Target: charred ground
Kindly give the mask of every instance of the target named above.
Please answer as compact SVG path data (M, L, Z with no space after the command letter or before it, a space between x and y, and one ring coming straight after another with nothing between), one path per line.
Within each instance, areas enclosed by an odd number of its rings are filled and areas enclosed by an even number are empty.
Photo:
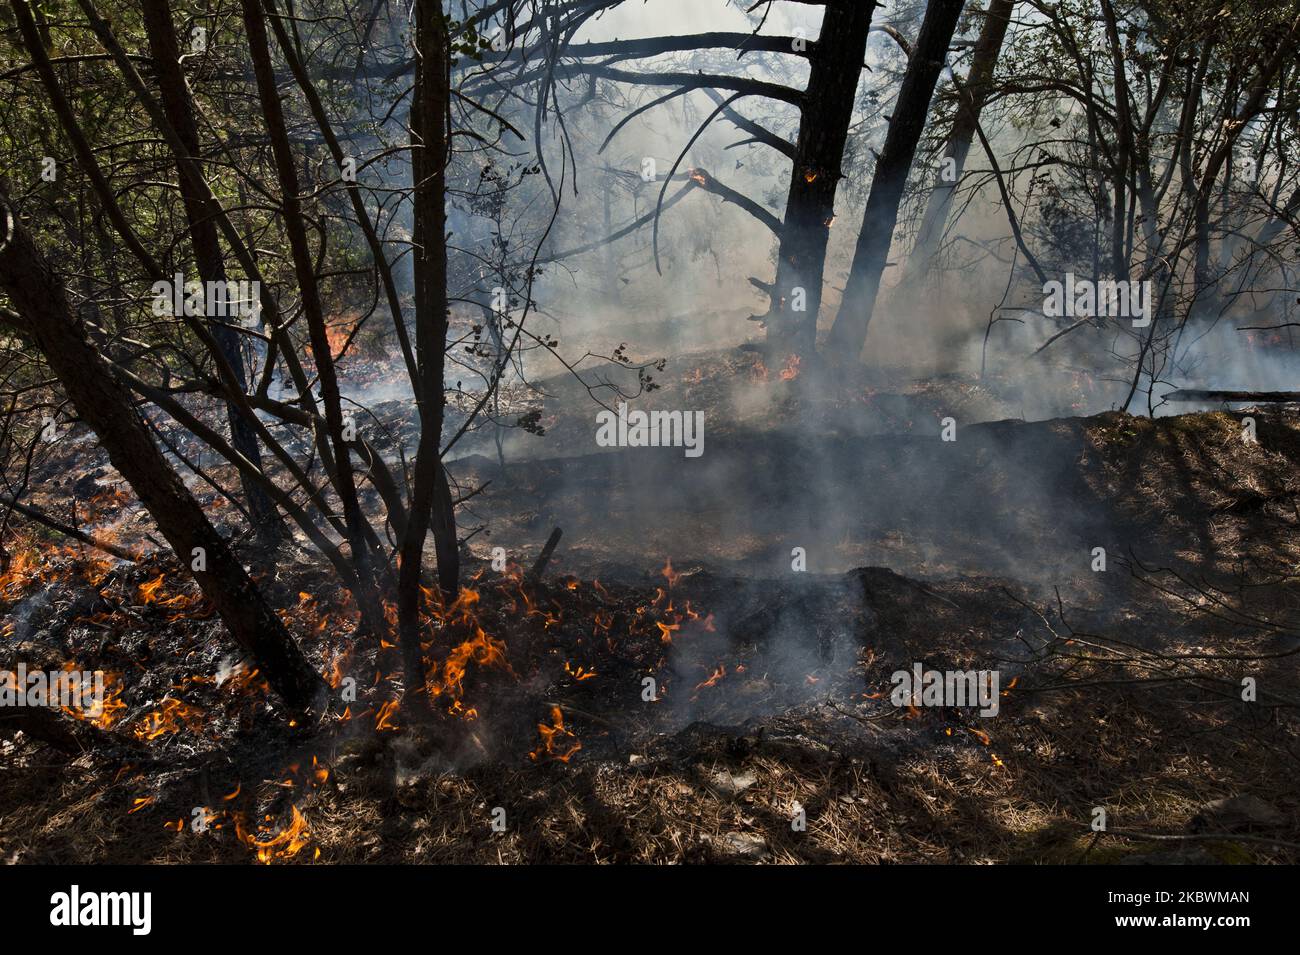
M428 596L437 720L413 725L400 712L397 647L356 644L352 608L329 603L328 571L293 550L250 556L256 577L336 696L321 723L291 726L176 567L156 554L132 563L31 531L4 577L7 663L109 670L115 703L103 719L12 714L5 725L0 852L13 861L1079 861L1295 861L1298 807L1289 784L1296 753L1297 545L1300 416L1256 410L1258 443L1243 443L1240 414L1204 413L1155 420L1121 415L968 425L951 444L938 440L936 412L981 389L957 380L871 400L913 413L911 433L838 434L820 444L836 480L801 484L793 469L810 398L777 378L783 421L762 441L740 427L712 435L700 478L675 491L652 450L635 469L614 455L554 456L504 467L487 457L462 458L455 474L468 484L491 482L473 501L492 533L471 538L466 555L475 571L453 607ZM895 708L888 675L916 661L938 668L1001 670L1000 716L986 721L967 709ZM150 527L107 467L80 481L81 525L147 552ZM564 527L563 544L538 581L525 570L552 525ZM789 572L790 547L808 548L810 573ZM519 558L505 574L489 565L493 545ZM1260 703L1241 702L1241 677L1256 679ZM1108 571L1091 572L1092 546L1108 549ZM1106 807L1111 832L1090 830L1095 806ZM566 409L552 398L554 433L563 438ZM856 514L843 503L870 487ZM790 828L802 808L808 831Z

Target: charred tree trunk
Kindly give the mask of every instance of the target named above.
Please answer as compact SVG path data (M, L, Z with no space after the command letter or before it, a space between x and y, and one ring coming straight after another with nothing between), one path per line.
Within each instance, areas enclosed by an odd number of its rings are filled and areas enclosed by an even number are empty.
M981 112L990 90L990 86L1016 0L992 0L986 13L963 90L959 90L957 110L943 154L942 171L929 196L913 251L908 261L908 282L915 282L924 278L932 266L939 247L956 188L972 145ZM951 167L943 168L950 159Z
M263 116L271 145L282 197L282 212L316 368L333 463L334 484L342 506L349 544L359 583L358 604L366 629L377 639L386 633L379 607L371 542L373 532L362 513L344 427L341 395L327 333L323 305L311 255L299 195L299 183L273 69L266 26L259 0L240 0L247 38Z
M930 0L898 97L883 150L878 159L844 296L827 344L829 353L844 361L855 361L862 349L881 282L904 189L918 142L925 124L932 96L965 0Z
M320 703L327 688L306 660L274 612L153 441L129 394L84 334L71 309L66 290L11 209L7 196L0 192L0 282L30 334L86 423L94 430L112 462L133 489L167 541L221 617L234 640L265 673L271 686L293 710L302 711Z
M418 0L415 12L417 63L409 121L412 150L415 329L419 373L416 397L420 424L409 515L401 543L397 603L408 698L415 707L428 704L423 695L423 667L420 636L420 603L423 550L427 532L432 526L440 587L445 601L455 599L459 580L459 558L453 505L440 454L445 398L443 383L448 322L445 191L450 129L450 57L447 24L437 0Z
M778 253L776 277L772 287L767 336L770 350L814 355L825 264L836 191L843 174L841 166L875 4L874 0L857 3L827 5L816 47L811 56L809 80L802 102L802 113Z
M167 117L190 156L200 155L200 144L194 110L180 62L180 50L167 0L142 0L143 17L154 63L162 105ZM204 283L219 283L225 288L226 272L213 211L181 167L181 160L177 158L178 175L199 276ZM285 531L280 515L264 490L245 477L242 484L256 533L265 543L274 544L283 539ZM227 413L232 445L254 465L261 466L260 447L253 427L240 413L234 404L227 402ZM213 323L213 335L233 371L237 385L246 391L247 381L238 334L223 321L210 319ZM225 315L232 315L232 309L226 308Z

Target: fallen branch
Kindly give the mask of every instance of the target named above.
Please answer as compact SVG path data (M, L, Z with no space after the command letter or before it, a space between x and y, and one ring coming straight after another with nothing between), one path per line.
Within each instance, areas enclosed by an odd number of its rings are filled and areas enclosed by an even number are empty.
M1222 390L1177 389L1164 395L1163 400L1177 402L1212 401L1237 402L1276 402L1281 403L1300 402L1300 391L1244 391Z
M31 520L72 539L126 561L134 563L140 561L140 556L114 544L101 540L74 527L60 522L41 511L14 500L5 500L0 502Z
M1064 329L1059 331L1047 339L1033 354L1037 355L1041 353L1056 341L1071 332L1089 323L1093 320L1089 317L1076 322Z
M562 529L556 526L549 536L537 560L533 565L527 576L528 582L535 583L539 581L555 550L562 535Z

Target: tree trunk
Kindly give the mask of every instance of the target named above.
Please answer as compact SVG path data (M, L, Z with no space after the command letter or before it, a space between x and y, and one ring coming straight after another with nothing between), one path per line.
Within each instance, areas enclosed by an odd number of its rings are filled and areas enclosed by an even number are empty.
M1128 185L1134 148L1134 127L1128 85L1124 49L1118 31L1118 24L1113 7L1108 0L1101 0L1100 6L1102 11L1111 52L1115 99L1116 127L1116 143L1111 233L1111 273L1116 280L1128 280L1129 273L1126 237L1126 211L1128 207Z
M154 63L162 105L167 117L190 156L200 156L200 143L193 105L180 63L180 50L167 0L142 0L143 17ZM178 175L199 276L204 283L226 282L226 273L216 225L208 204L181 167L181 160L177 158ZM245 476L242 485L257 536L268 545L284 539L285 531L280 515L264 491ZM232 445L251 462L261 468L261 452L254 429L232 402L227 402L227 413ZM243 358L239 346L239 335L222 320L209 317L213 327L213 335L232 369L238 386L246 391L247 382ZM233 314L228 307L225 315Z
M925 124L936 82L942 69L964 0L930 0L898 97L882 153L878 158L843 300L827 342L828 353L841 361L856 361L864 344L898 216L898 211L915 151Z
M446 339L448 324L445 188L445 174L449 153L450 58L447 25L438 0L418 0L415 12L417 67L409 120L412 149L415 328L419 375L416 397L420 426L409 515L401 544L397 605L408 697L414 707L424 706L420 609L423 549L428 530L432 526L440 587L445 600L453 600L458 591L459 557L453 506L440 454L445 399L444 382Z
M809 81L803 98L801 120L779 245L776 276L771 292L767 338L771 350L802 355L814 354L827 249L837 188L842 176L841 166L874 8L874 0L857 3L826 6L820 34L810 60Z
M106 362L88 340L72 312L65 289L11 209L7 196L0 192L0 283L80 416L94 430L112 462L148 510L166 540L214 606L235 641L265 673L271 686L295 712L318 705L326 691L324 683L311 667L274 612L153 441L126 388L112 374ZM197 556L203 555L205 570L194 569Z
M990 90L990 86L1016 0L992 0L985 15L980 35L977 40L963 92L959 91L957 110L943 155L944 162L951 160L952 168L938 177L928 199L913 251L908 260L906 282L911 283L922 280L931 269L941 241L954 194L974 139L977 123Z

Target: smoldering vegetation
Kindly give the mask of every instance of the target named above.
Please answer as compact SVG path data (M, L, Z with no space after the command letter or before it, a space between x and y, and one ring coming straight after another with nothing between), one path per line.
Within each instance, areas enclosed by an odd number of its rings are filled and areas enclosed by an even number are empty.
M356 10L317 0L289 12L266 0L184 11L162 0L131 10L66 3L53 15L16 0L5 11L5 242L0 248L2 665L105 672L108 706L1 712L0 854L16 862L1291 862L1300 842L1293 789L1300 414L1287 395L1295 378L1297 14L1292 3L834 3L424 2ZM243 328L154 307L152 282L174 276L261 280L262 323ZM997 714L893 698L894 675L914 668L999 674ZM602 441L601 414L702 416L698 458L670 436ZM1048 287L1076 279L1141 290L1142 314L1108 313L1092 299L1049 308ZM1101 805L1114 831L1090 828Z

